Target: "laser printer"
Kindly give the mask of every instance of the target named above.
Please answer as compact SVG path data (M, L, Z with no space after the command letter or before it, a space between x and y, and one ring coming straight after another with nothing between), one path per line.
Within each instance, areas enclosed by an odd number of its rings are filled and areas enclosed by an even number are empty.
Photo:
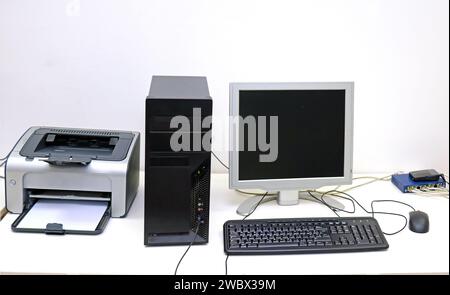
M31 127L21 137L11 152L7 160L5 170L6 208L9 212L20 214L11 227L15 231L57 233L77 233L96 234L101 233L110 217L124 217L130 208L137 193L139 184L140 140L140 136L138 132L51 127ZM91 230L86 230L83 219L93 218L89 214L98 214L100 212L100 219ZM48 218L48 224L42 228L34 226L19 226L32 217L38 223ZM75 231L68 228L68 224L54 223L60 218L65 218L74 224ZM80 212L66 212L64 208L72 208ZM31 213L34 208L36 212L39 205L40 213ZM57 207L56 212L47 211ZM73 221L74 217L80 219Z

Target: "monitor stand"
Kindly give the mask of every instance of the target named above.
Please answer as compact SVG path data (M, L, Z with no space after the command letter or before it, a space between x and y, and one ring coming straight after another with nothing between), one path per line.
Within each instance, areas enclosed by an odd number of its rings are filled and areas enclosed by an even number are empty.
M269 192L270 195L267 195L262 201L263 196L257 196L251 197L246 200L239 205L237 212L240 215L245 216L251 213L260 201L262 205L262 203L271 202L269 201L277 200L278 205L284 206L295 205L299 203L299 199L305 199L316 202L320 202L319 201L310 196L307 192L293 191L281 191L279 192ZM329 205L339 209L344 209L345 207L342 203L332 198L327 197L326 201Z

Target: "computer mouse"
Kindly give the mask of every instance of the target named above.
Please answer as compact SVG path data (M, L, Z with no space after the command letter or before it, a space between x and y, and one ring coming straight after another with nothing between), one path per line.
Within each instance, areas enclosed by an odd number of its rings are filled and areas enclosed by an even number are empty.
M414 232L419 233L427 233L429 230L429 219L428 215L424 212L420 211L413 211L409 213L409 229Z

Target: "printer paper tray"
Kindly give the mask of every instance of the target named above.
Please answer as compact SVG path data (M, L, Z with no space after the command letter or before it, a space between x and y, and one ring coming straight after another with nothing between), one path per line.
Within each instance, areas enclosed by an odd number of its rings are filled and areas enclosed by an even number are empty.
M64 200L44 199L38 199L28 208L24 210L14 222L11 227L14 232L44 233L49 234L81 234L94 235L102 233L110 217L110 203L103 201Z

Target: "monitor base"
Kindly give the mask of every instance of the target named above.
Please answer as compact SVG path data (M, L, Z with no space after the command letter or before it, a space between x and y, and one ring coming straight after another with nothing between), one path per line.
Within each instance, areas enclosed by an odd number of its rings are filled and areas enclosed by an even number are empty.
M269 201L277 200L278 205L283 205L281 206L290 205L295 205L299 203L299 199L303 199L321 203L320 201L313 198L308 193L295 191L291 191L287 192L278 193L278 195L271 195L267 196L261 201L262 196L258 196L250 197L240 204L236 212L242 216L247 216L252 212L259 202L264 203L271 202ZM340 202L333 198L329 197L326 201L328 205L332 206L339 209L345 209L345 206ZM294 192L295 194L291 193Z

